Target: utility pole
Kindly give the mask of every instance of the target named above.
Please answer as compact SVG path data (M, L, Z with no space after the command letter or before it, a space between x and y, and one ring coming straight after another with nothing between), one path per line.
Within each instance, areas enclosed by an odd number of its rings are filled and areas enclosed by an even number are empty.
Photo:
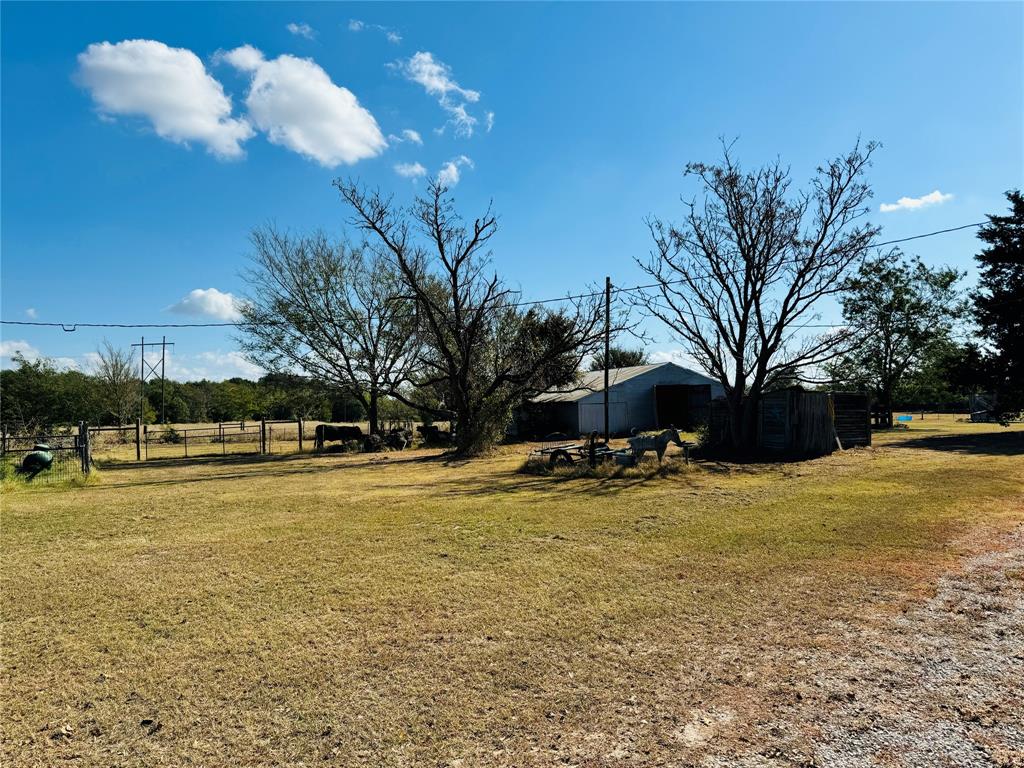
M145 413L145 385L147 380L159 377L161 384L161 422L166 424L165 415L165 363L167 347L173 347L175 343L166 341L165 335L160 342L146 342L143 336L139 344L132 344L131 347L140 347L140 423L144 423ZM147 362L145 356L146 347L159 347L161 351L159 366Z
M161 368L160 372L161 382L161 424L166 424L165 397L165 365L166 343L166 336L163 335L161 345Z
M609 402L609 376L610 354L610 329L611 281L610 276L606 276L605 305L606 314L605 323L604 379L604 435L606 446L610 441Z
M145 351L146 345L144 337L141 337L140 350L140 416L139 414L140 423L144 423L145 384L146 380L145 369Z

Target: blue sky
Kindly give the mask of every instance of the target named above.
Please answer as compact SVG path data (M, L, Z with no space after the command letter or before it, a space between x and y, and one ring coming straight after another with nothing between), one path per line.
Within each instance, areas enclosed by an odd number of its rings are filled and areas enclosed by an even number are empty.
M1024 3L480 4L2 4L2 318L78 322L189 322L225 315L223 293L240 294L249 230L268 221L298 231L320 228L340 235L347 216L329 182L350 174L408 200L424 182L396 171L459 174L453 190L461 211L471 216L493 199L502 226L494 242L494 266L529 299L556 296L611 278L622 286L644 281L632 259L649 251L644 216L679 217L679 195L696 191L680 172L687 160L715 160L720 136L737 137L736 154L750 167L780 156L803 184L819 162L848 149L858 136L883 142L869 179L875 191L873 219L890 239L971 222L1004 208L1002 194L1024 178ZM183 378L251 373L227 330L167 330L177 347L171 371ZM136 341L141 332L81 329L76 332L3 326L1 353L19 348L82 365L105 337L119 346ZM970 269L977 242L969 231L921 241L907 249L929 261ZM667 355L675 348L665 331L653 325L652 351ZM881 212L902 198L925 199L923 204ZM839 319L835 307L822 306L824 322Z

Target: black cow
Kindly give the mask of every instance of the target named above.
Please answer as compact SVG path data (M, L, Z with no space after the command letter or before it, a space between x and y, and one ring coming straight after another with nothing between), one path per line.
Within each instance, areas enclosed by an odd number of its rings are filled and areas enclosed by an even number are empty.
M324 447L324 443L328 441L338 441L347 442L353 440L362 441L364 436L359 426L332 425L330 424L318 424L315 430L315 450L322 451Z

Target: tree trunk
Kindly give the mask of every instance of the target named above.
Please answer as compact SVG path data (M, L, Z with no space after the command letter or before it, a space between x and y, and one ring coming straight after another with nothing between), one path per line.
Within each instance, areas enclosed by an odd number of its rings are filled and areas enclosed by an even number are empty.
M369 430L370 434L378 434L379 430L378 417L378 391L375 387L371 387L369 397L369 406L368 410Z
M893 428L892 395L891 388L886 387L880 393L881 427L885 428Z
M758 424L758 414L759 396L749 394L744 398L742 416L742 439L740 450L747 455L754 454L757 450Z
M757 430L758 398L748 395L739 394L729 398L729 418L730 436L732 448L737 456L748 456L756 452L757 446Z
M475 425L468 412L457 412L455 420L452 426L455 431L455 441L456 453L465 456L473 455L477 448L476 443L476 430Z
M730 441L733 450L738 452L742 451L743 439L743 396L741 391L729 397L728 401L729 407L729 419Z

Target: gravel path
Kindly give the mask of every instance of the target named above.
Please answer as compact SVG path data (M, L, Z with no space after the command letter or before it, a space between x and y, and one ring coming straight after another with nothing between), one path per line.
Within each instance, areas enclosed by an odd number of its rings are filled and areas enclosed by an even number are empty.
M859 650L844 653L819 653L795 662L805 669L818 670L810 679L808 696L795 695L792 703L775 707L770 718L757 723L753 751L731 750L732 754L706 754L702 766L821 766L829 768L956 766L960 768L1024 767L1024 530L1023 526L997 543L999 548L968 560L961 571L940 578L934 598L868 627L835 622L834 631L843 640L835 647Z

